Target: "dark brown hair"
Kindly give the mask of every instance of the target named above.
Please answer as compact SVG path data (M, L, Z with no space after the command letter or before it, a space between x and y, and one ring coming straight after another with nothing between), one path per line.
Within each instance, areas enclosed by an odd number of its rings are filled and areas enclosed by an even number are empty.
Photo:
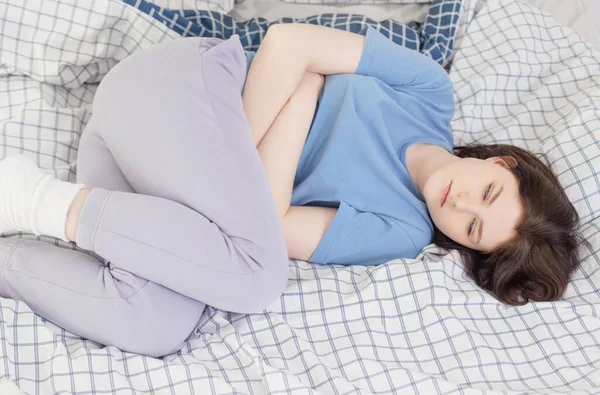
M469 274L480 287L491 292L501 301L509 305L523 305L530 301L554 301L562 296L573 272L579 265L579 257L578 250L581 243L585 241L579 232L579 215L567 197L557 178L547 165L532 154L515 146L496 144L460 146L454 148L454 155L463 158L468 157L482 159L499 156L510 156L516 159L516 167L510 168L518 181L524 212L522 222L517 226L515 237L493 251L486 253L470 249L453 241L435 227L434 242L440 247L458 250Z

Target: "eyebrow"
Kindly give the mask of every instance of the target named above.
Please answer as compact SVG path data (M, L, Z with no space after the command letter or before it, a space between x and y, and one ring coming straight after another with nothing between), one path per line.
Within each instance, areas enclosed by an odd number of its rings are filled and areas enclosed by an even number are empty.
M503 184L499 189L497 193L490 199L489 205L490 207L502 192L503 190ZM482 238L483 227L484 223L483 219L481 219L479 229L478 235L478 239L477 244L479 244Z

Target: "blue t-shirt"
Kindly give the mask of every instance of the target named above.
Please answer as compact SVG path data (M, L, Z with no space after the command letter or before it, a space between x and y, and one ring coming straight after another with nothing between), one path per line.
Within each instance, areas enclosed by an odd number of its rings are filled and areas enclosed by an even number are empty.
M425 202L408 172L405 157L407 147L417 142L434 144L451 151L454 145L450 125L454 112L453 85L444 69L429 57L396 44L369 27L366 34L365 45L356 74L343 74L327 76L308 137L300 159L294 184L291 204L295 206L305 205L338 207L337 214L309 261L315 263L377 265L398 258L414 258L433 238L433 227Z

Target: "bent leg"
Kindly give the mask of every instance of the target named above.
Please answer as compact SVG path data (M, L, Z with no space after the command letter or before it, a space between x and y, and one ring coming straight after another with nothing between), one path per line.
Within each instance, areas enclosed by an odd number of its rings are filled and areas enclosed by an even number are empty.
M125 177L137 193L160 197L180 203L201 214L222 232L222 237L244 253L245 258L238 261L224 261L223 265L240 265L258 268L265 266L285 266L279 273L287 273L288 258L281 222L266 175L250 133L250 127L244 115L241 96L247 61L238 38L234 38L214 46L215 40L207 41L200 38L184 38L161 44L149 50L135 54L116 65L107 75L99 86L94 102L94 112L104 116L92 119L93 126L103 138Z
M96 188L89 194L79 217L76 240L80 247L91 250L121 268L149 280L160 284L186 296L220 309L241 313L254 313L263 310L283 292L287 281L287 266L254 261L245 250L232 241L213 223L200 214L185 206L169 200L145 195L109 191Z
M214 223L201 214L181 204L161 198L118 191L110 192L104 189L110 187L127 190L128 185L114 159L95 129L88 127L78 161L78 181L94 188L84 204L78 222L76 240L80 247L93 251L121 269L159 284L191 298L217 308L240 313L253 313L263 310L283 292L287 281L287 265L266 265L264 260L255 260L246 250L235 243Z
M287 281L288 257L281 223L265 172L253 142L243 110L241 92L245 75L246 59L240 44L233 39L217 44L197 38L185 38L162 44L129 57L114 67L101 83L94 100L94 115L87 126L100 135L129 185L138 193L145 196L93 191L84 209L76 242L83 247L91 249L124 269L218 308L236 312L257 312L264 308L282 292ZM165 257L165 259L138 259L142 257Z
M78 335L106 345L113 345L125 351L157 357L178 351L196 325L204 309L204 304L186 297L166 288L111 265L107 266L93 257L82 252L60 248L45 242L15 239L0 240L0 296L22 300L37 314Z

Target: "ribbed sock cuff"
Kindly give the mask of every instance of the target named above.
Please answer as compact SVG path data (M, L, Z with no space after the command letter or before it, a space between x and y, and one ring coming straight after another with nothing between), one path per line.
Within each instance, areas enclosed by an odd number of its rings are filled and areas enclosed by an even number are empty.
M66 221L69 210L78 192L85 187L83 184L73 184L49 177L40 182L35 191L32 199L30 217L31 230L37 235L47 235L57 237L67 242L69 241L66 235Z

